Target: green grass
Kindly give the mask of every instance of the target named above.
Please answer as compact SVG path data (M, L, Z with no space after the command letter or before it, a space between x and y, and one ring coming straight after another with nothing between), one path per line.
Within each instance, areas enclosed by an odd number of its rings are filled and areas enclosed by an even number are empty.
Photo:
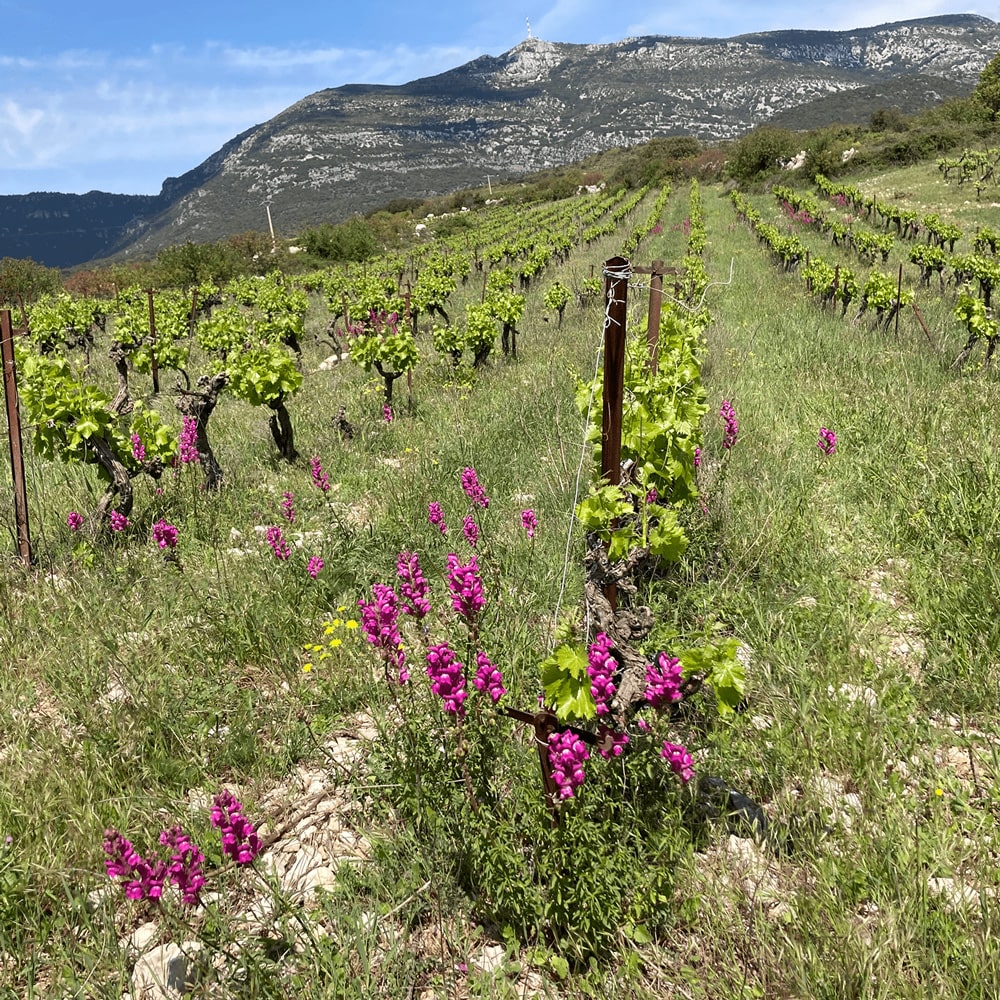
M458 831L447 816L462 796L461 775L437 749L434 727L413 737L372 653L355 633L306 673L304 644L323 639L324 623L394 573L397 552L417 547L440 602L444 558L461 526L460 470L473 464L491 498L480 552L488 598L481 639L503 671L512 702L530 710L538 690L538 665L549 650L583 436L573 382L592 371L603 316L570 304L561 330L540 305L549 274L532 285L516 364L498 360L478 374L437 362L425 337L411 404L383 424L378 386L351 364L319 373L322 345L307 345L307 386L290 406L300 453L320 456L335 488L325 497L311 486L308 463L279 464L261 413L224 398L210 428L227 486L216 496L197 491L193 469L137 496L134 538L84 549L64 525L67 510L92 508L97 488L80 468L28 462L38 570L20 571L10 546L0 588L0 639L7 664L0 690L0 892L0 996L121 996L134 961L120 941L147 918L160 921L162 940L190 935L151 907L114 894L88 907L86 894L105 887L101 831L112 824L144 848L174 821L192 830L215 866L220 860L200 796L237 785L250 815L276 829L299 798L289 779L306 765L355 806L349 824L372 843L369 861L339 868L336 886L313 908L279 910L269 937L241 938L238 920L260 882L232 868L212 878L219 903L191 919L214 957L229 953L219 984L197 987L195 996L300 996L515 995L518 981L568 996L991 998L1000 987L994 832L1000 818L996 527L1000 506L992 420L1000 392L992 374L954 375L946 366L962 343L946 296L917 297L937 340L933 351L910 313L903 316L898 339L825 312L805 295L800 278L774 269L718 189L704 187L712 322L704 371L712 409L704 425L703 508L689 514L690 547L683 564L640 585L664 649L715 632L736 636L750 652L746 709L721 719L700 699L683 725L699 773L718 776L765 807L780 851L728 839L723 824L694 825L672 783L651 784L645 801L615 800L615 770L594 761L580 808L559 832L549 831L532 746L521 730L497 727L471 759L497 776L472 827ZM278 564L253 529L276 522L283 490L294 490L305 546ZM641 247L640 260L680 261L688 192L674 190L661 233ZM359 730L365 712L382 734L359 764L330 760L332 739ZM179 569L143 540L161 513L180 528ZM927 881L948 876L980 891L979 906L950 908ZM572 540L563 610L576 614L582 591L582 538ZM559 277L584 276L622 241L578 249ZM508 947L496 974L455 971L498 940ZM567 887L566 914L528 912L545 883ZM726 397L741 420L737 447L723 453L717 410ZM442 501L452 530L446 541L425 522L428 501ZM920 203L971 220L954 189ZM534 507L541 526L532 546L519 527L521 508ZM821 424L837 431L837 453L824 458L815 445ZM357 432L343 443L332 425L341 404ZM924 191L910 174L877 181L894 190ZM310 582L304 560L322 554L325 570ZM593 939L603 943L600 961L578 960ZM470 883L491 893L492 922ZM656 842L629 834L658 826ZM479 295L471 280L455 305ZM645 292L629 292L637 315ZM286 804L267 797L287 785Z

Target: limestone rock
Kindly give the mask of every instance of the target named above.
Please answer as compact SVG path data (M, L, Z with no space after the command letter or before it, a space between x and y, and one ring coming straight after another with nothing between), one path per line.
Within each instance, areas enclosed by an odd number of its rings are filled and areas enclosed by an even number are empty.
M181 945L169 943L157 947L140 957L135 966L132 977L132 994L135 1000L175 1000L193 988L198 979L198 958L203 946L199 942L189 941Z

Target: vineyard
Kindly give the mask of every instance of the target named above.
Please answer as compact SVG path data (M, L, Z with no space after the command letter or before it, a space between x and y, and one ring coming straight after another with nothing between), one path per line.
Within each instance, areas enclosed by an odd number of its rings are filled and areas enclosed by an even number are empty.
M472 212L423 227L407 247L355 264L169 289L116 287L103 296L47 295L14 311L6 340L16 363L21 441L2 495L6 531L0 640L8 665L0 689L0 996L509 997L994 997L1000 987L998 556L997 392L993 290L1000 281L1000 207L989 204L990 166L947 161L847 186L825 178L751 194L688 182Z

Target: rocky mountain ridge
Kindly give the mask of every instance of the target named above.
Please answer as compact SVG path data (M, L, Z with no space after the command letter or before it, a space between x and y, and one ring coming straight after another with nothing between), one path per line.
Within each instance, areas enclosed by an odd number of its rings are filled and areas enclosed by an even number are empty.
M795 109L820 108L826 100L892 82L894 95L914 90L923 102L971 90L984 66L1000 48L1000 24L976 15L947 15L844 31L778 31L743 35L727 39L649 36L590 46L528 39L499 56L485 55L448 72L399 86L349 85L310 94L274 118L239 135L188 174L167 181L153 205L141 205L102 250L139 258L175 242L212 240L241 231L266 228L265 203L281 235L377 207L394 197L431 195L572 161L610 147L630 145L670 134L691 134L703 140L730 139L778 115L785 127L794 127ZM16 197L0 198L0 230L10 243ZM57 264L55 248L38 249L36 258Z

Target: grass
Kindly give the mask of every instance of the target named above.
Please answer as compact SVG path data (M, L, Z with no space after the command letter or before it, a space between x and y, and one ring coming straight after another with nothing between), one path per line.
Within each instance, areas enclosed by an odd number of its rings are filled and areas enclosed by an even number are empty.
M570 305L562 329L543 319L542 282L534 282L519 340L520 360L473 373L433 361L430 345L415 378L413 405L382 423L378 387L351 364L319 373L320 345L306 347L307 387L291 405L299 451L320 456L335 488L325 497L311 486L308 464L279 465L261 415L225 398L212 422L213 444L227 478L217 497L199 493L192 470L137 499L133 540L83 548L63 523L67 510L92 506L94 488L81 469L30 461L29 482L39 567L28 575L10 563L0 581L1 638L8 664L0 690L0 896L0 996L121 996L133 968L127 935L152 918L163 941L192 936L163 913L106 891L100 837L111 824L142 846L175 821L192 830L217 871L222 860L202 802L222 785L237 786L251 815L277 833L319 774L351 829L369 843L364 863L339 865L335 884L308 910L276 893L275 877L221 869L208 886L220 896L192 925L224 970L192 991L203 996L513 996L526 989L565 995L727 997L993 997L1000 986L995 832L1000 817L996 526L1000 505L991 418L999 399L994 375L947 370L962 341L946 296L919 295L937 349L906 314L897 339L825 312L803 294L801 279L774 269L717 188L704 187L712 322L704 371L711 407L704 429L703 509L690 515L691 546L682 565L641 585L663 649L711 634L735 635L750 654L746 709L723 719L698 704L687 727L696 767L763 805L777 851L710 824L691 841L684 802L669 782L641 802L614 800L613 769L592 765L594 792L566 822L566 836L548 830L531 746L519 730L488 730L473 762L497 775L489 807L461 832L447 821L462 777L437 750L434 725L414 736L370 651L355 633L306 673L304 645L324 638L324 621L347 617L373 581L392 579L399 550L418 547L439 600L447 542L426 525L426 503L441 500L454 536L460 528L460 469L473 464L491 498L480 555L489 601L481 632L516 705L530 709L538 689L538 664L550 648L582 438L573 377L592 372L602 315ZM286 564L273 561L254 528L274 523L284 490L294 491L305 545ZM688 195L679 188L668 203L663 232L640 249L641 260L680 260ZM161 512L180 528L180 570L142 540ZM562 938L530 910L546 881L567 890ZM246 939L243 912L260 897L279 900L266 934ZM566 270L583 277L621 243L614 238L575 253ZM737 447L723 453L716 411L726 397L741 420ZM564 610L580 603L582 541L573 538ZM600 961L580 960L575 933L603 942ZM504 945L498 971L475 971L485 945ZM519 527L521 508L534 507L541 526L532 545ZM837 431L837 453L824 458L815 445L821 424ZM358 433L342 443L331 421L342 404ZM916 175L886 180L886 190L917 189ZM948 188L927 209L962 209ZM316 582L304 570L314 551L326 562ZM956 885L977 891L973 903L951 902ZM654 825L663 829L656 843L628 835ZM468 886L488 884L492 914ZM575 926L601 912L607 927Z

